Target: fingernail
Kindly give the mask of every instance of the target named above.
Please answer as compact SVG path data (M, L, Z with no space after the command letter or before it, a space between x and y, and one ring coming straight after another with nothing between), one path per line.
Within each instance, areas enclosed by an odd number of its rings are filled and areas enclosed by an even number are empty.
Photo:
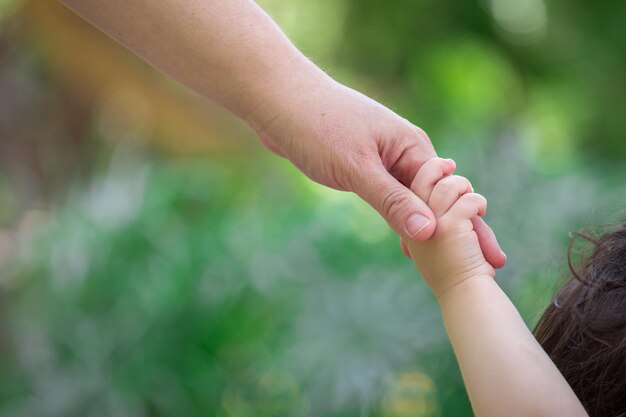
M407 233L409 237L416 238L419 234L423 230L429 225L431 221L426 217L418 213L412 215L407 219L406 224Z
M505 252L503 251L501 251L501 252L504 257L506 261L508 257L507 256Z

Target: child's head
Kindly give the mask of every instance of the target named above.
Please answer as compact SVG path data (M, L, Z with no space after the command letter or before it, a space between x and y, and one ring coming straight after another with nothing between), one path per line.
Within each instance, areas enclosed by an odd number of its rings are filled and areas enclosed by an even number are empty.
M591 416L617 416L626 417L626 223L597 239L584 234L576 234L594 243L593 251L578 270L572 266L571 245L568 257L572 277L558 293L543 315L535 329L537 339L559 369Z

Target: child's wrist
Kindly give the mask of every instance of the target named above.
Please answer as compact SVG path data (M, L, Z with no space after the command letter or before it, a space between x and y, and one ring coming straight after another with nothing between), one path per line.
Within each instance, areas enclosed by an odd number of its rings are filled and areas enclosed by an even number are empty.
M446 304L452 303L459 299L466 299L474 294L483 290L484 289L488 289L497 284L495 281L494 277L486 274L473 275L463 279L446 288L438 289L437 290L433 289L436 298L442 309L443 309Z

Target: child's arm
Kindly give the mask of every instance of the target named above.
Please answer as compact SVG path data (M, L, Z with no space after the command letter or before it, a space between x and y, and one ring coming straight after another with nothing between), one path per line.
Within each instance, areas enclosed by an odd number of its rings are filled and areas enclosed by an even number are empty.
M535 339L508 298L491 276L478 276L468 279L446 292L439 300L446 328L455 351L475 414L480 417L497 416L588 416L580 402L559 371Z
M431 208L438 218L437 229L429 242L409 242L409 250L417 266L439 301L446 327L457 357L475 414L480 417L521 416L588 416L583 407L559 371L534 338L510 301L494 280L495 271L483 258L471 218L484 215L487 201L480 195L471 193L472 187L465 178L456 176L438 177L440 160L434 159L425 164L418 174L412 188Z

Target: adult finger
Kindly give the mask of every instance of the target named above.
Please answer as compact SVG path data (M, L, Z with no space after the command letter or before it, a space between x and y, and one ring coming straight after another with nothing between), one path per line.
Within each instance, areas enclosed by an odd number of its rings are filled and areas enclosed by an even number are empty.
M383 161L390 160L394 161L393 165L388 166L388 170L391 175L408 188L411 184L420 168L430 159L437 155L428 136L423 130L416 126L410 124L404 135L400 135L394 140L388 140L384 141L379 144L379 152Z
M502 268L505 264L507 259L506 255L502 250L493 231L481 217L475 217L471 220L478 239L481 249L486 260L496 269Z
M409 240L424 240L429 238L435 230L436 220L430 208L416 195L392 176L385 168L382 163L368 167L364 166L356 178L352 180L353 190L381 214L397 234Z

